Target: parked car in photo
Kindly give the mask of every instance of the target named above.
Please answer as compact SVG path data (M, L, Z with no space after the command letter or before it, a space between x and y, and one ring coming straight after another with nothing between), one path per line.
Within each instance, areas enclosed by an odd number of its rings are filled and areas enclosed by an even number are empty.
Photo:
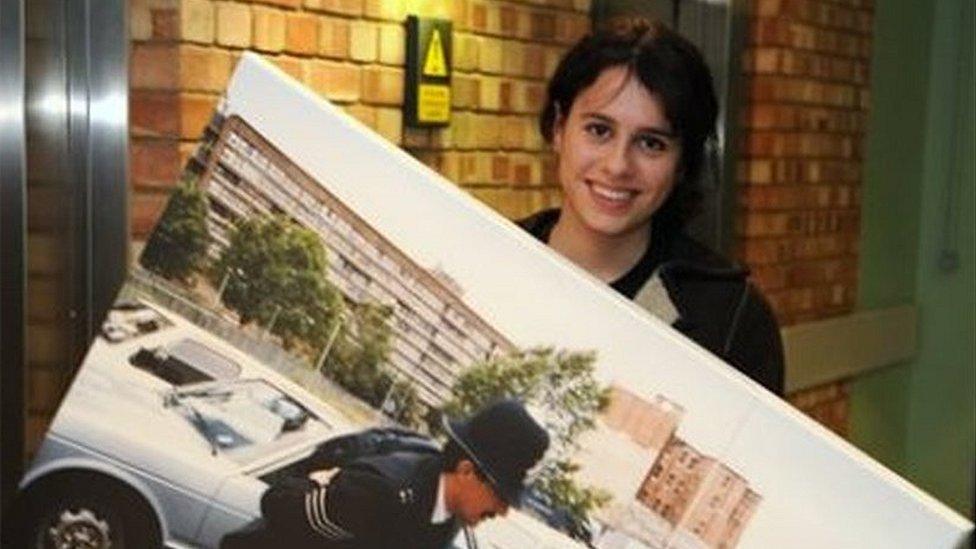
M323 441L353 429L339 414L295 384L212 335L155 306L127 304L112 311L101 336L96 339L21 485L21 506L26 526L23 530L26 546L41 548L80 547L218 547L221 536L259 517L259 501L269 482L282 475L307 473L305 461Z

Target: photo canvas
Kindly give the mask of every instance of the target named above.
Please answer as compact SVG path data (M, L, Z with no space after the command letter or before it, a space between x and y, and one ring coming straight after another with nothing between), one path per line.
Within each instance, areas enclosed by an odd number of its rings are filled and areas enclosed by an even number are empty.
M961 547L972 534L971 523L834 435L612 290L256 55L245 53L151 236L138 249L123 289L93 343L20 488L34 539L61 540L98 539L123 526L146 537L135 541L183 547L219 547L222 537L260 519L260 498L268 485L288 477L314 475L308 460L328 439L376 426L401 426L438 438L441 418L462 416L501 396L523 399L553 440L521 508L457 537L456 547L595 547L603 549Z

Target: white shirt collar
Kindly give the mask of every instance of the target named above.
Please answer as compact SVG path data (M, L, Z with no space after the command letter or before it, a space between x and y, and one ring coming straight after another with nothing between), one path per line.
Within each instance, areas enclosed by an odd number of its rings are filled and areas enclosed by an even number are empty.
M447 508L445 489L445 479L442 473L439 478L437 493L434 506L430 520L431 524L440 524L450 520L452 516Z

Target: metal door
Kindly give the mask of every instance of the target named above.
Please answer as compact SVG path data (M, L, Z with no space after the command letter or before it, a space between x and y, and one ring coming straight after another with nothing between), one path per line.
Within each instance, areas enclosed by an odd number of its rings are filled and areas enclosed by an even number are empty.
M127 207L128 91L126 5L124 0L0 0L0 260L0 357L0 386L2 391L0 433L0 494L4 510L12 497L25 460L39 440L99 322L124 277L127 240Z

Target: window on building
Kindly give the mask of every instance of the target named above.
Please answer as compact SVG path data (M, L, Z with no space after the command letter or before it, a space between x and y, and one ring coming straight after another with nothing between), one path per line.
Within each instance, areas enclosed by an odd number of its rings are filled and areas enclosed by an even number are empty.
M240 185L240 178L237 173L230 168L222 161L218 161L215 165L215 171L226 181L236 186Z

